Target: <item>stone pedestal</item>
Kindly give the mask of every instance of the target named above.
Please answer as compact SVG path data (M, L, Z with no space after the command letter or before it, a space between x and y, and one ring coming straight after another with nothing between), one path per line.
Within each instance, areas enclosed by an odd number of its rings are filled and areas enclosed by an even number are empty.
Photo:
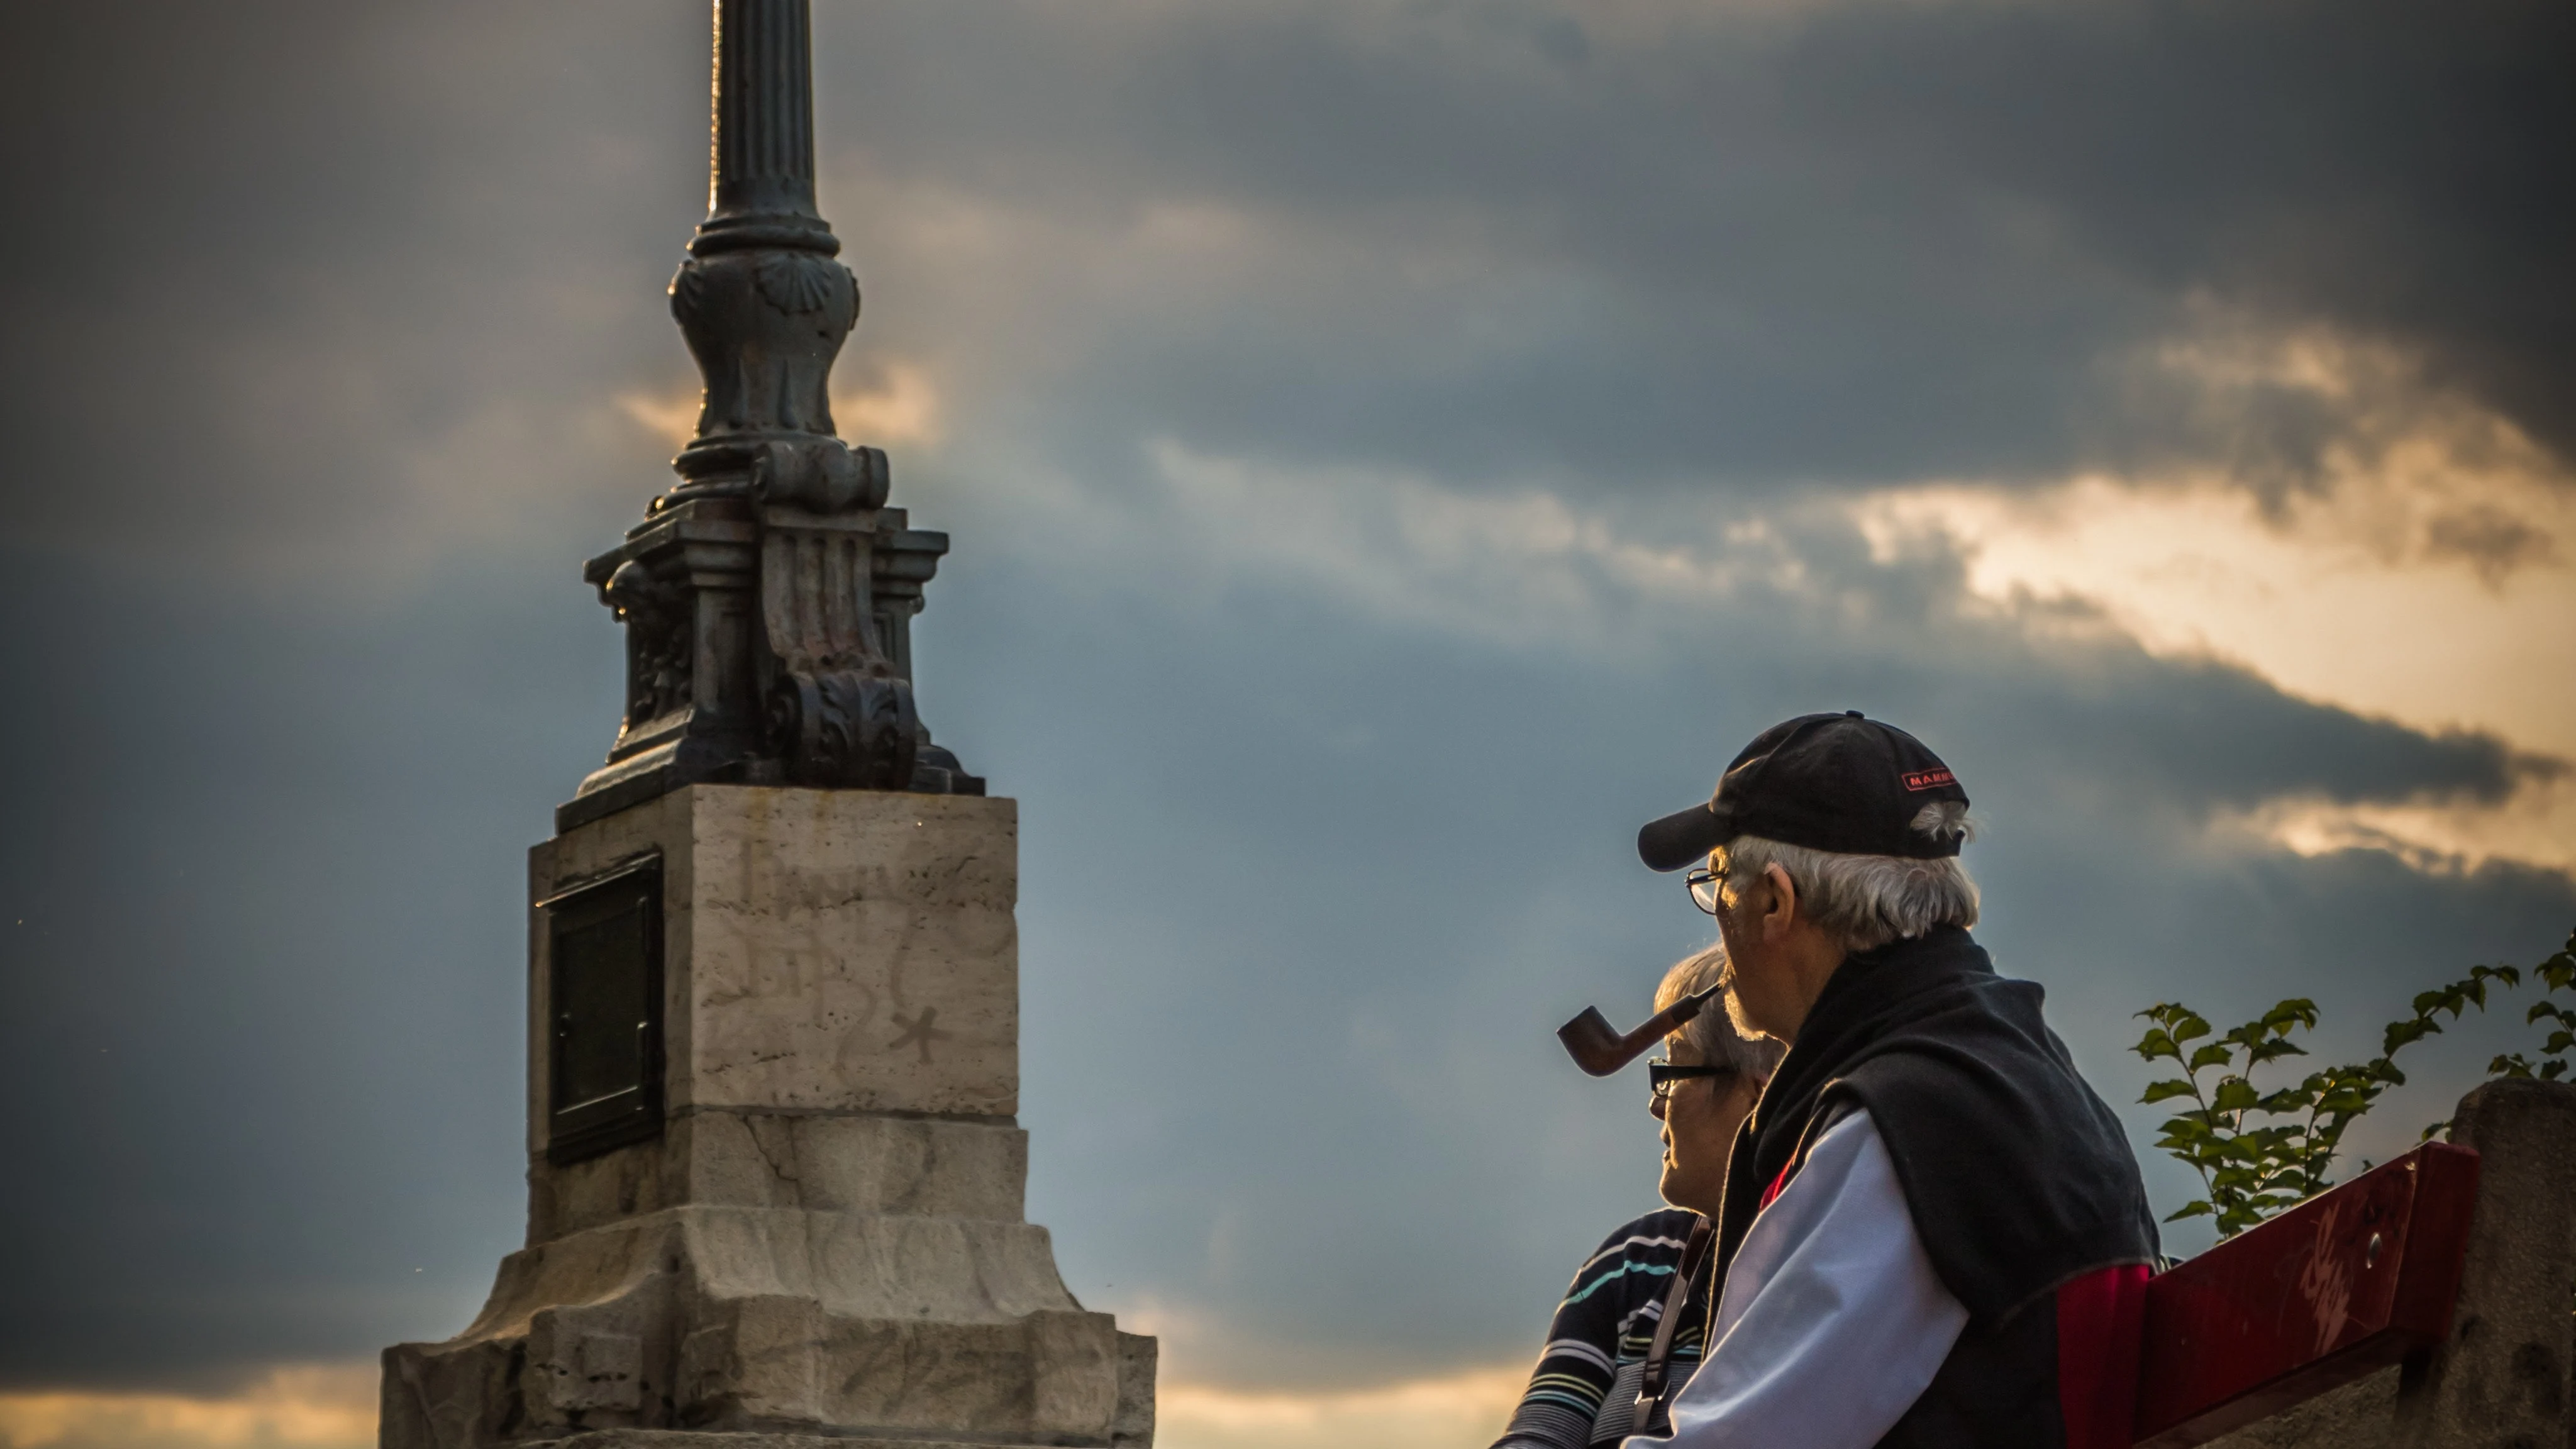
M966 796L698 784L571 829L531 851L532 902L658 852L662 878L659 1135L573 1162L549 1157L554 1022L546 912L531 909L529 1237L503 1264L485 1309L458 1338L386 1350L381 1442L388 1449L463 1449L554 1440L681 1449L850 1437L945 1445L1148 1446L1156 1344L1082 1308L1061 1283L1045 1229L1023 1221L1026 1136L1018 1127L1015 802Z

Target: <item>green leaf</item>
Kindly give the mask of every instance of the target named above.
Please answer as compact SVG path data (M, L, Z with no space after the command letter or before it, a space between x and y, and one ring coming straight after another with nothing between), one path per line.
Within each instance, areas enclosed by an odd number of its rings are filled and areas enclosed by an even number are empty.
M2250 1083L2240 1077L2229 1077L2220 1082L2211 1100L2213 1110L2224 1112L2239 1112L2257 1105L2258 1097Z
M2400 1048L2440 1031L2440 1027L2429 1019L2419 1016L2414 1018L2389 1024L2384 1031L2382 1056L2393 1056Z
M2207 1200L2196 1200L2166 1217L2163 1221L2170 1222L2196 1217L2211 1215L2214 1210Z
M2190 1096L2194 1090L2188 1081L2169 1079L2151 1083L2138 1100L2142 1104L2149 1104L2174 1098Z
M2315 1027L2318 1017L2317 1007L2313 1001L2305 998L2291 998L2279 1002L2261 1018L2259 1024L2277 1034L2285 1032L2289 1025L2295 1024L2311 1029Z
M2212 1043L2196 1048L2188 1061L2188 1069L2194 1072L2213 1066L2224 1066L2230 1061L2230 1053L2224 1045Z

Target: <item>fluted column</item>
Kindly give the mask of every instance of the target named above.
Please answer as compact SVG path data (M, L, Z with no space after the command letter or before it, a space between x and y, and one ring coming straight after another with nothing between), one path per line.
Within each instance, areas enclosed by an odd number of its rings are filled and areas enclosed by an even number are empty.
M809 0L719 0L714 61L710 227L718 218L809 217L828 240L815 208L811 89Z

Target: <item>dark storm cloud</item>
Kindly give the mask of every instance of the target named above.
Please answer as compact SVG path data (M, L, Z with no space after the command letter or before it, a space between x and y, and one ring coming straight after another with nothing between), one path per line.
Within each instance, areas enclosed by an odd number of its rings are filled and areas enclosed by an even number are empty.
M2576 443L2576 284L2561 261L2576 238L2576 199L2555 179L2576 133L2576 96L2556 80L2576 48L2576 16L2563 6L2508 0L2440 12L2403 4L1993 6L1958 13L1903 5L1834 12L1801 39L1788 88L1808 98L1797 118L1894 167L1946 171L2040 201L2079 232L2075 242L2165 292L2203 286L2285 321L2323 320L2423 350L2437 379L2460 386L2566 454Z
M2212 413L2201 385L2140 361L2214 305L2257 329L2323 326L2418 358L2424 387L2455 387L2563 448L2576 298L2562 265L2576 230L2552 166L2576 135L2557 69L2576 21L2545 4L2230 6L2098 2L2060 6L1831 4L1712 16L1685 7L880 5L822 14L818 41L826 153L845 160L825 198L882 293L858 344L956 351L959 309L887 313L885 298L1001 288L883 236L902 183L936 183L1113 245L1140 210L1181 201L1240 207L1282 253L1221 294L1083 296L1080 275L971 335L987 390L1034 392L1113 451L1140 428L1222 452L1407 462L1464 480L1536 473L1605 488L1721 482L1742 490L1954 476L2053 479L2076 467L2220 457L2258 480L2297 479L2356 419L2312 394L2265 386ZM384 524L385 500L345 480L398 473L430 527L489 535L449 516L609 499L657 471L659 447L613 417L609 394L688 375L650 296L698 210L699 6L25 6L9 59L4 164L32 218L0 242L12 336L5 376L16 527L323 542ZM1045 354L1082 335L1082 365L1035 375L1001 357Z
M2560 7L1827 4L1733 18L1523 5L996 11L974 28L882 14L897 39L833 52L856 74L852 130L881 165L1091 209L1172 196L1233 201L1282 226L1339 229L1381 243L1382 268L1357 267L1285 306L1256 284L1217 322L1197 315L1142 366L1086 377L1084 392L1212 447L1310 458L1343 449L1468 475L1548 464L1611 482L1716 476L1744 484L1979 474L2051 477L2082 464L2218 456L2266 475L2299 475L2352 420L2277 387L2212 420L2187 380L2138 378L2135 350L2187 332L2213 302L2280 329L2325 326L2423 358L2427 386L2458 387L2563 450L2575 376L2576 290L2558 261L2576 241L2576 212L2552 176L2576 129L2558 65L2576 46ZM1500 285L1402 309L1407 333L1379 337L1362 320L1422 291L1406 236L1488 254ZM918 148L889 141L927 119ZM1372 365L1348 365L1363 331Z
M15 6L0 74L0 159L20 208L0 244L0 291L12 344L0 358L0 419L25 443L3 464L8 532L86 554L129 552L296 575L320 568L357 576L421 563L419 544L507 537L514 517L560 528L567 511L606 528L660 472L658 450L631 429L600 437L605 398L674 340L650 301L702 209L703 61L688 45L700 7L666 6L659 36L638 4L606 9L330 4Z
M203 1387L270 1361L359 1357L398 1327L448 1333L471 1311L519 1208L520 1044L503 1025L518 1010L523 930L508 910L523 876L516 847L543 832L547 803L598 744L615 696L612 632L545 575L446 569L427 598L329 612L90 572L11 551L0 598L8 618L46 622L7 632L0 667L22 704L9 723L10 805L0 844L0 975L10 994L0 1081L8 1107L13 1189L0 1209L0 1381Z
M1170 1362L1198 1378L1363 1379L1523 1352L1578 1249L1644 1197L1652 1138L1635 1093L1574 1078L1545 1031L1588 999L1625 1016L1703 923L1629 854L1634 823L1697 795L1743 737L1791 711L1858 706L1917 727L1970 779L1994 831L1977 856L2006 966L2048 982L2081 1056L2123 1100L2125 1013L2172 994L2254 1006L2299 984L2354 1020L2470 959L2537 955L2576 917L2565 878L2506 867L2428 878L2374 853L2304 859L2209 832L2211 817L2283 797L2496 800L2537 763L2484 735L2431 736L2288 697L2239 669L2155 660L2112 634L1964 610L1955 559L1874 560L1843 524L1795 534L1809 589L1752 587L1690 612L1605 587L1588 597L1634 646L1605 651L1385 617L1323 576L1230 575L1146 505L1122 514L1122 550L1068 547L990 457L1051 461L1086 505L1145 497L1155 438L1226 456L1421 470L1462 491L1527 473L1600 494L2059 472L2094 457L2303 457L2350 421L2286 396L2221 429L2132 370L2207 303L2384 338L2539 431L2565 400L2565 200L2518 189L2567 131L2545 64L2560 21L2538 7L1818 6L1731 17L1551 6L1021 6L825 5L818 38L829 211L872 288L852 367L927 357L945 388L953 448L897 456L898 499L959 536L919 635L929 718L1024 808L1028 1100L1034 1203L1086 1297L1177 1312ZM455 1331L518 1236L520 853L608 739L615 636L573 573L668 475L611 399L688 377L657 294L702 203L704 6L616 4L16 6L0 79L0 164L23 213L0 237L2 512L11 818L0 852L13 1190L0 1202L0 1381L170 1384ZM1241 216L1222 267L1126 277L1114 263L1159 207Z

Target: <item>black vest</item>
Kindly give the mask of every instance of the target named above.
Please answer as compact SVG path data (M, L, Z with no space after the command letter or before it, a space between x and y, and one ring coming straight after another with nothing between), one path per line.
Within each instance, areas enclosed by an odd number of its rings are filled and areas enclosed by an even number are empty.
M1847 958L1830 979L1733 1148L1717 1243L1720 1274L1739 1249L1768 1187L1793 1165L1832 1115L1849 1104L1866 1108L1889 1153L1914 1223L1937 1275L1970 1314L1970 1323L1935 1379L1882 1445L2052 1449L2064 1441L2058 1403L2055 1288L2102 1268L2154 1262L2158 1237L2138 1169L2117 1118L2077 1073L2063 1045L2042 1021L2040 986L1999 977L1965 930L1945 927Z

